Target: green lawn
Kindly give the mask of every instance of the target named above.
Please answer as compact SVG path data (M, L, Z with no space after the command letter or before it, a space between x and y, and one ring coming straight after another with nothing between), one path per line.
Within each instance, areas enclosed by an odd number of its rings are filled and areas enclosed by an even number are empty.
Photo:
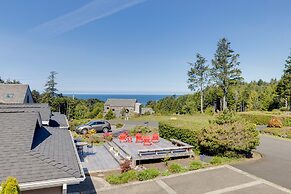
M141 116L136 118L132 118L131 120L150 121L166 122L167 123L173 126L180 128L200 129L204 127L209 125L209 120L211 120L215 117L209 115L201 114L197 114L193 115L181 115L161 116L153 115L145 116Z

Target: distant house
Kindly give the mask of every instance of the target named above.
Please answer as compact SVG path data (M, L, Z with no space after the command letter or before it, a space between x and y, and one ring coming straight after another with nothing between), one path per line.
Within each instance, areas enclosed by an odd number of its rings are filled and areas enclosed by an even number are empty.
M85 179L84 171L83 171L72 136L69 130L66 128L43 126L42 123L40 114L37 112L2 112L0 115L0 140L1 144L0 149L0 159L1 163L0 168L0 182L4 181L9 176L17 177L22 194L34 194L38 193L47 194L63 194L67 193L67 185L78 184Z
M128 114L129 117L135 114L140 114L141 112L141 107L140 109L141 104L136 101L138 100L134 99L109 99L105 102L104 107L104 114L105 114L110 110L112 110L116 117L126 116L121 113L125 113Z
M8 104L18 104L29 103L33 103L33 100L31 91L29 85L23 84L0 84L0 105L1 103Z
M152 108L144 107L146 108L141 108L141 113L142 115L149 114L154 114L155 112Z
M46 103L40 104L42 103L30 103L28 104L0 104L0 113L11 112L33 112L40 113L41 121L42 121L42 125L49 125L50 121L51 121L52 113L49 105Z

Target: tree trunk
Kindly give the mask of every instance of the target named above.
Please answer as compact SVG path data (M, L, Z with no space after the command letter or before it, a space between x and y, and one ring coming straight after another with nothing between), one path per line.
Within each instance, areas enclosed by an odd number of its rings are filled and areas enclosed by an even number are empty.
M200 92L201 108L199 109L201 109L201 113L203 113L203 91Z

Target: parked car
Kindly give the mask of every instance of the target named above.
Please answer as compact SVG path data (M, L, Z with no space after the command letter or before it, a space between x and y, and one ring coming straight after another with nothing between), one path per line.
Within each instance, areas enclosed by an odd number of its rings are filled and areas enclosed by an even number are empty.
M111 125L108 121L102 120L93 120L95 121L91 121L86 124L82 125L76 127L75 131L78 133L80 133L84 134L88 133L88 131L93 129L97 132L103 132L105 133L111 131Z

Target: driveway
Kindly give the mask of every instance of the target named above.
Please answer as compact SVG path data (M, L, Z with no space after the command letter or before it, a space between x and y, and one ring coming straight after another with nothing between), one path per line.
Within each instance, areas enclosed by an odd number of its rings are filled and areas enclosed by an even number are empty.
M183 173L184 174L171 175L167 177L163 177L153 180L141 182L136 182L118 186L110 186L99 179L89 179L82 187L76 188L69 187L69 193L73 194L77 194L81 192L84 194L94 193L103 194L119 194L123 193L138 194L151 194L155 193L164 194L218 194L222 193L237 194L263 194L267 193L278 194L282 194L291 193L289 190L244 172L231 166L226 165L224 166L214 167L200 170Z
M222 193L245 194L253 193L254 194L263 194L267 193L278 194L290 193L290 191L286 189L259 178L253 176L235 168L226 165L226 166L217 167L190 172L185 173L180 175L174 175L150 181L133 183L121 186L109 187L105 187L97 190L97 194L118 194L122 193L145 194L157 193L162 194L218 194Z
M267 180L273 182L286 188L291 189L291 141L275 138L269 136L261 135L261 143L257 150L259 152L263 155L263 158L257 161L238 164L233 166L247 172Z

